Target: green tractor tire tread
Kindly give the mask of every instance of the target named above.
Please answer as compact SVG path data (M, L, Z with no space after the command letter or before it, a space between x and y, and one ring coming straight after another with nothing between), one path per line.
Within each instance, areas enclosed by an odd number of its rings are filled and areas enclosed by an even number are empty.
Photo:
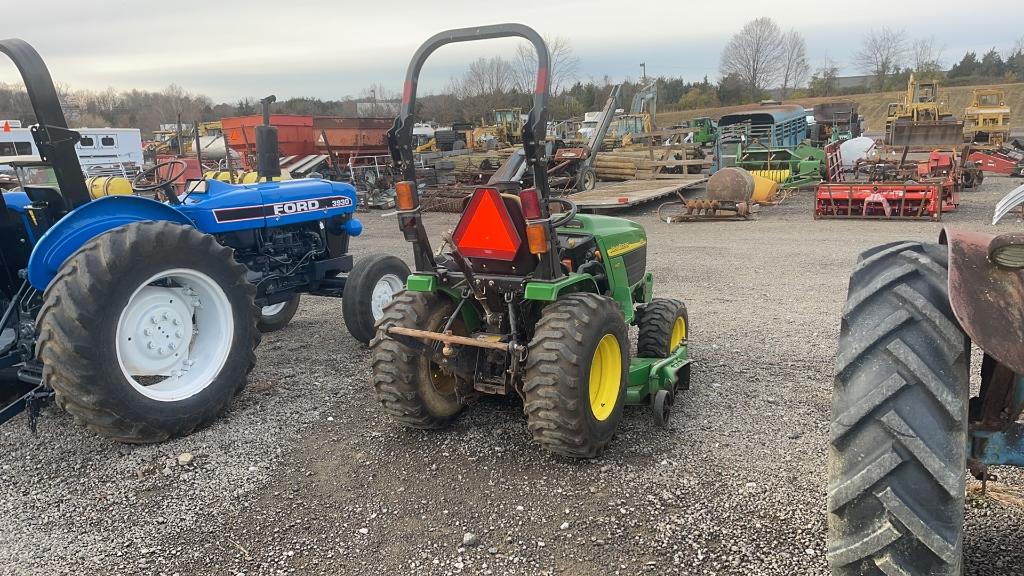
M234 259L233 250L218 243L212 236L200 233L194 227L163 221L147 221L123 225L89 240L65 261L43 294L43 304L37 317L36 359L43 364L42 381L54 390L56 403L79 423L100 436L127 443L151 443L187 435L210 422L226 409L231 399L245 387L247 375L256 364L255 350L260 340L260 333L256 326L259 310L253 302L255 287L245 280L245 267ZM108 383L120 376L120 371L99 361L105 348L114 346L98 336L97 329L110 314L105 297L120 279L111 269L110 262L130 263L139 261L139 253L171 249L184 253L205 253L210 258L221 262L229 274L237 278L235 285L224 287L227 293L242 294L250 301L250 308L245 315L251 322L243 375L227 374L209 387L229 382L233 388L230 394L219 395L217 403L199 408L193 413L155 421L140 413L130 414L120 406L113 406L120 392Z
M553 453L574 458L592 458L600 455L610 441L620 419L625 398L626 382L622 383L616 406L605 421L597 424L591 421L589 404L584 404L583 395L588 393L589 365L593 352L587 352L584 331L600 329L610 325L617 335L628 367L628 336L620 307L613 299L589 293L577 293L563 297L545 308L530 343L523 381L524 405L528 427L535 441Z
M404 291L399 293L385 309L379 325L377 335L370 343L372 363L372 384L378 401L383 405L385 412L401 425L417 429L438 429L447 427L456 415L440 415L432 414L421 396L418 387L420 352L411 349L392 337L384 334L383 330L393 325L421 329L431 329L424 325L431 313L441 303L437 295Z
M643 308L639 318L638 325L637 356L643 358L664 358L670 355L669 347L674 324L680 310L685 320L688 337L690 329L686 307L682 302L673 299L655 298Z
M833 395L828 462L828 557L833 575L899 574L908 576L960 574L964 514L969 353L969 342L957 324L949 303L947 289L947 254L945 246L898 241L865 252L852 273L841 329Z

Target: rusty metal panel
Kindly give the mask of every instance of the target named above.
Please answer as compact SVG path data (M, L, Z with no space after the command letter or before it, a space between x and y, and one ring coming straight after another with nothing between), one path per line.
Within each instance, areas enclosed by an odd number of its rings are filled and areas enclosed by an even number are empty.
M949 294L951 306L957 319L968 336L988 354L1018 374L1024 374L1024 271L999 267L988 259L988 246L994 235L947 228L943 232L941 240L949 245Z

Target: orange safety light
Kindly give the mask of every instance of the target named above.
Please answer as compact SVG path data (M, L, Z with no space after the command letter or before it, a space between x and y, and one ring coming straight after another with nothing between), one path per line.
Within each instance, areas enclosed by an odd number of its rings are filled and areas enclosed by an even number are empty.
M412 181L401 181L395 184L396 200L396 206L398 210L403 211L412 210L416 208L415 183Z
M474 193L459 222L453 235L453 242L463 256L473 258L482 258L509 261L514 260L522 240L496 188L478 188Z
M549 248L546 225L542 223L529 224L526 230L528 239L529 249L532 254L543 254L547 252Z
M3 124L3 133L7 133L11 132L11 127L9 121L5 120Z

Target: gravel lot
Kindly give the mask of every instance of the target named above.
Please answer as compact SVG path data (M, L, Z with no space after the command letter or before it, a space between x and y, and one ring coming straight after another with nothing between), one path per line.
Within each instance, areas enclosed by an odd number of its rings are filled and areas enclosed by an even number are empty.
M369 355L342 326L339 301L308 297L292 325L265 338L249 386L222 420L190 437L155 446L124 446L92 436L54 407L47 410L34 438L22 416L0 429L0 573L5 574L664 574L825 574L825 456L832 369L847 274L859 250L894 239L936 239L941 225L930 223L811 220L809 192L780 206L763 210L756 222L668 224L656 220L651 206L628 215L647 226L656 295L685 299L692 321L693 388L682 396L668 430L656 428L646 409L628 409L619 434L603 458L572 463L543 453L530 442L518 402L490 399L470 407L449 431L430 433L402 431L383 415L369 388ZM965 550L968 574L1024 574L1024 510L972 497ZM994 202L1019 181L990 177L980 191L966 194L961 212L946 216L945 224L985 229ZM381 250L410 257L391 220L365 213L366 234L353 243L358 253ZM1024 489L1024 474L996 469L1002 482ZM435 235L454 221L447 215L429 217ZM183 452L193 457L185 466L177 464ZM1011 219L999 229L1020 229Z

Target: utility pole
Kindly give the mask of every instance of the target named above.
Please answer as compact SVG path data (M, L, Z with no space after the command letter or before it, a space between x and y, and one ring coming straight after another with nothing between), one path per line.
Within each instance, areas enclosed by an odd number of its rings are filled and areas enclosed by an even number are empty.
M640 65L641 68L642 82L646 83L646 66L644 62L641 62Z

